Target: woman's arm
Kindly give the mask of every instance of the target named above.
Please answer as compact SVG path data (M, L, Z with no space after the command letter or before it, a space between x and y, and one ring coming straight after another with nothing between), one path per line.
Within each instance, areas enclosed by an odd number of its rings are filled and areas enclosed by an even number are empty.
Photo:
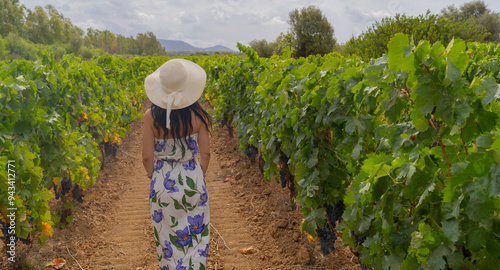
M200 156L200 164L204 175L205 174L206 174L208 167L210 159L210 143L209 132L207 128L206 128L204 124L201 124L201 126L198 132L198 140Z
M142 157L143 165L146 171L148 176L152 176L154 169L154 146L153 119L150 108L145 113L143 121L143 127L142 150Z

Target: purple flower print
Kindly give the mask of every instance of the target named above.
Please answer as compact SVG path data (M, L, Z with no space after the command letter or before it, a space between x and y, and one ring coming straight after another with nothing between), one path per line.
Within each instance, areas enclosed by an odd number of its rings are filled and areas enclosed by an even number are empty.
M162 222L160 221L164 218L163 217L162 209L158 209L160 210L154 210L154 214L152 214L152 219L157 223Z
M161 169L164 165L164 161L162 160L156 160L155 171L157 171L157 172L161 170Z
M193 156L196 156L198 153L198 148L197 143L195 139L191 137L188 137L186 140L188 145L188 149L193 150Z
M181 258L176 262L178 263L176 267L176 270L186 270L186 267L182 266L183 262L183 259Z
M173 250L171 246L171 243L166 241L165 239L165 243L166 247L162 249L163 253L163 258L169 261L173 254Z
M193 217L189 217L188 215L188 219L189 227L191 234L201 234L205 229L205 225L203 222L204 217L204 213L201 214L203 215L197 215Z
M203 257L207 257L208 255L209 244L207 244L205 250L201 249L198 249L199 255Z
M169 267L170 266L164 266L160 267L160 270L170 270Z
M186 170L190 171L195 170L196 166L196 161L194 158L190 160L187 164L185 163L182 164L185 170Z
M150 192L149 199L153 198L155 195L154 184L155 186L156 180L156 176L151 182L150 188Z
M206 206L206 204L208 200L208 196L207 191L205 186L204 185L202 186L204 193L200 194L200 203L199 201L198 206Z
M165 189L169 190L168 193L178 192L179 191L178 187L175 186L175 180L171 179L169 179L170 175L170 171L169 170L166 174L165 179L163 184L165 188Z
M187 246L191 244L192 244L192 237L189 233L188 227L187 226L182 230L177 230L176 232L178 239L176 239L176 242L178 246ZM181 263L182 265L182 262Z
M155 150L156 152L160 152L163 151L166 147L165 141L161 140L163 141L159 141L155 142Z

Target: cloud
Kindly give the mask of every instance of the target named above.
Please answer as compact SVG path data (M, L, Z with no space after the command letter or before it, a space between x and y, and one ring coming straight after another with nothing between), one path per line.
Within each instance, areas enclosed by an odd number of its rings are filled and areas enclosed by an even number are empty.
M234 14L234 8L227 4L221 3L219 4L215 4L209 9L212 16L214 20L220 23L228 23L231 17L232 17L231 14Z
M274 17L270 20L264 23L266 25L285 25L288 23L284 21L280 18L282 17L277 16L275 17Z
M154 15L145 13L140 11L135 11L137 12L137 16L142 19L149 20L147 21L151 20L154 20L155 18L155 16Z
M185 24L195 24L199 22L199 18L194 14L190 13L186 13L185 11L180 11L178 15L175 19L176 22L179 22Z

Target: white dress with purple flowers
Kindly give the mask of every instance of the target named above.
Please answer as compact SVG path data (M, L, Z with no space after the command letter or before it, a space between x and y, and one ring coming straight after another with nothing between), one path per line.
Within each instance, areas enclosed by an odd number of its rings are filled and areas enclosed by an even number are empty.
M183 142L184 147L180 144L185 140L163 139L155 139L155 168L152 178L150 190L150 206L160 270L171 270L206 269L207 257L209 242L210 217L208 197L202 170L197 158L198 150L197 133L186 137L187 145Z

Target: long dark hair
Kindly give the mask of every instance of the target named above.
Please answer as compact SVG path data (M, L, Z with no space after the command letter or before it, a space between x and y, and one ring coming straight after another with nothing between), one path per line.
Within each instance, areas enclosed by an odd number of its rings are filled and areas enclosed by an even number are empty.
M198 102L196 102L191 105L187 107L182 109L172 110L170 116L170 121L171 128L167 130L166 123L166 110L154 104L151 105L151 110L154 121L154 126L159 134L161 134L160 130L163 130L164 134L163 139L167 139L166 138L169 133L175 140L183 140L182 148L183 146L188 145L187 142L186 137L193 133L192 118L192 112L200 119L208 130L209 130L212 125L212 119L210 115L204 110Z

